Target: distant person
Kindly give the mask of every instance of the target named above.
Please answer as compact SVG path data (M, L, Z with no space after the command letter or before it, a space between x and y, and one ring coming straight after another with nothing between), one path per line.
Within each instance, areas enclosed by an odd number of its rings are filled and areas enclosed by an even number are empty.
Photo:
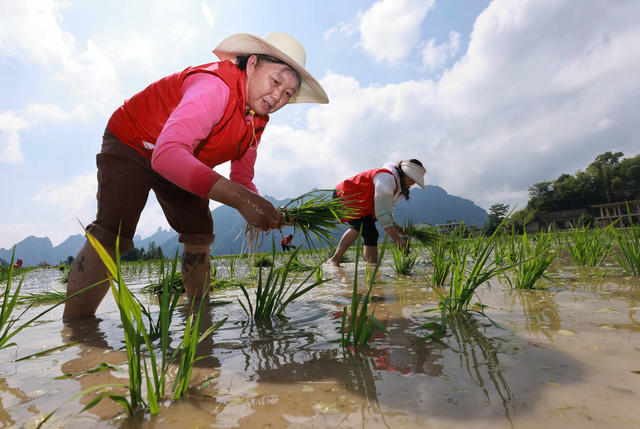
M18 258L14 264L14 268L18 268L22 266L23 264L23 260L19 258Z
M281 244L282 250L283 252L290 251L292 247L295 248L295 246L292 246L292 240L293 236L291 235L285 235L281 240Z
M345 198L345 202L355 208L356 212L347 219L343 219L350 227L343 235L333 256L327 262L339 267L345 252L357 239L360 228L362 228L363 252L365 260L370 264L377 264L378 254L377 244L379 236L375 223L376 219L397 246L406 252L410 250L405 239L401 236L404 232L402 227L396 223L393 216L395 204L403 199L409 200L409 188L416 183L420 188L424 188L424 175L426 171L421 162L415 158L394 163L387 163L381 168L368 170L345 180L336 186L335 196Z
M179 234L179 241L183 243L182 269L187 297L199 297L208 291L208 276L210 272L210 246L214 239L209 201L214 200L237 209L248 224L265 231L280 228L285 224L284 215L258 193L253 181L257 149L270 115L289 103L329 103L325 91L305 68L306 56L303 46L287 33L273 32L263 38L243 33L228 36L214 50L220 61L192 67L160 79L129 99L113 113L104 132L102 150L97 156L98 178L98 210L96 220L86 228L114 256L116 239L120 230L120 255L133 248L133 238L140 215L146 203L149 191L153 190L169 223ZM76 258L70 273L67 290L68 295L108 278L103 263L87 241ZM109 287L105 282L66 303L63 318L70 319L94 314ZM229 181L211 169L215 166L231 161Z

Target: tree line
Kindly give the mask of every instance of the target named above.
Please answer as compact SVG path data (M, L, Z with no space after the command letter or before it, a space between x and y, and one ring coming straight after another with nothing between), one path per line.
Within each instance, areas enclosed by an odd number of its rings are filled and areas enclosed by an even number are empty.
M574 174L563 174L553 181L545 181L534 184L528 188L529 199L525 208L512 214L508 226L520 231L524 230L525 225L533 220L536 214L558 211L580 209L585 209L592 205L606 203L640 199L640 154L630 158L623 158L624 153L608 151L597 156L584 172L580 170ZM485 230L489 233L493 232L508 213L510 206L500 203L491 206L489 210L489 217Z
M135 247L123 255L122 254L121 260L130 262L140 260L152 260L163 259L164 257L161 247L157 246L155 242L151 240L146 251L142 245L140 249Z

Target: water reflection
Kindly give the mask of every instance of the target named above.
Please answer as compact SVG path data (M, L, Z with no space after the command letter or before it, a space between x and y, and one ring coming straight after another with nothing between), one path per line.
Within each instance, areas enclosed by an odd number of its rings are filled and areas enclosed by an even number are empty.
M6 378L0 378L0 427L7 427L16 423L15 422L10 415L13 407L11 403L17 404L26 402L31 398L21 389L9 386L9 384ZM5 408L4 402L7 398L10 405ZM37 409L35 414L38 414ZM9 394L11 398L8 397Z
M611 269L578 267L576 271L576 281L568 285L567 289L571 294L574 303L582 303L587 302L586 308L596 313L609 313L609 317L604 320L599 326L604 326L616 329L623 329L635 332L640 332L640 322L636 313L640 308L640 277L628 277L620 275L620 271L612 271ZM617 313L626 314L629 322L623 322L612 316ZM620 304L626 302L626 306Z
M75 374L82 373L105 362L111 365L117 365L127 361L126 352L121 350L114 350L108 344L105 333L101 328L102 319L92 316L65 322L60 333L62 342L66 344L78 342L76 346L79 350L77 357L62 363L61 370L63 374ZM120 374L108 369L88 374L73 375L72 379L78 382L80 386L80 391L99 385L113 383L128 385L128 380L126 369ZM108 400L103 400L99 404L87 411L96 415L103 419L111 418L120 413L123 409L118 405ZM78 398L81 404L86 405L98 395L96 394L87 394ZM112 392L126 395L128 392L126 388L114 388Z
M533 290L511 289L507 289L504 296L505 304L510 310L519 303L525 316L524 325L528 332L532 334L542 334L553 342L553 333L561 329L561 320L559 314L559 307L556 303L554 298L555 292L539 289Z
M472 381L481 389L488 403L491 403L492 395L497 394L504 411L504 416L511 422L510 412L513 395L511 390L503 373L499 357L500 354L510 354L515 355L517 351L509 341L499 336L493 337L485 335L491 324L487 322L482 322L469 313L461 313L448 318L446 343L456 352L460 368L464 370ZM489 390L488 384L494 388Z
M196 367L211 369L220 367L220 362L217 358L213 356L215 346L214 341L215 331L214 335L210 335L202 339L196 349L196 355L199 359L195 364ZM190 314L193 316L193 323L195 323L199 308L200 300L193 301L193 306L190 300L186 300L183 305L177 307L182 323L174 328L172 334L174 338L175 347L179 347L184 334L184 327ZM206 302L201 319L200 333L204 332L214 324L214 312L217 307ZM205 378L209 378L208 374Z

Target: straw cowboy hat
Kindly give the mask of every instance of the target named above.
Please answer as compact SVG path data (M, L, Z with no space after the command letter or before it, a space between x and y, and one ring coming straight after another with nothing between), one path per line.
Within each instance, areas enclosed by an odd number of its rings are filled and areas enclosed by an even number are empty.
M404 160L400 162L400 167L405 174L415 181L417 185L421 188L425 189L424 180L424 175L426 172L425 168L415 163L410 160Z
M222 60L235 60L238 55L263 54L276 58L284 62L293 68L300 74L302 81L300 86L288 103L320 103L325 104L329 102L327 95L321 86L311 74L305 69L306 57L304 48L300 42L286 33L278 32L271 32L262 38L246 33L238 33L225 38L212 52Z

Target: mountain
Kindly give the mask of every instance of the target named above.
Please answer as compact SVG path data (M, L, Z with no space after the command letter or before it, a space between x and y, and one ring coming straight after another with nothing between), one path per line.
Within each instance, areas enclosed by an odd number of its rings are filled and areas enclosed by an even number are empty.
M423 191L418 188L412 188L409 201L401 201L395 207L394 217L399 224L403 224L410 220L416 223L423 222L435 225L446 223L449 220L462 221L469 226L483 227L488 220L488 215L486 211L473 203L473 201L448 194L444 189L438 186L427 185Z
M29 236L16 245L15 259L22 258L24 266L34 266L51 261L54 256L54 248L49 238L41 238L33 236ZM0 249L0 258L10 261L13 249ZM56 263L63 259L66 259L66 256L55 261Z
M158 227L157 231L152 235L144 239L139 235L134 235L134 246L138 248L143 248L148 249L151 242L153 242L157 245L160 245L173 238L177 236L174 230L164 230L160 227Z
M423 191L417 188L412 189L409 201L398 202L394 216L399 224L403 224L410 220L416 223L424 222L434 225L445 223L450 220L462 221L467 225L481 227L488 221L488 215L486 211L469 200L448 194L445 190L437 186L427 185ZM43 263L55 264L77 254L84 242L83 235L73 235L57 246L53 247L49 238L40 238L31 236L16 244L16 257L22 258L25 265L31 266ZM244 220L236 210L224 205L213 210L215 240L210 251L214 255L237 253L242 252ZM166 256L173 257L177 249L181 249L177 234L172 230L163 230L159 228L154 234L144 239L137 235L134 239L134 246L148 248L151 241L161 248ZM295 235L292 227L285 227L282 232L276 231L266 234L257 251L270 251L272 247L272 236L278 249L282 235L294 234L294 245L303 245L303 239L299 234ZM292 198L280 200L264 196L277 207L287 204ZM0 259L10 261L12 249L0 249ZM332 235L338 240L346 228L342 226ZM380 230L382 239L385 234ZM318 246L318 242L311 245Z

